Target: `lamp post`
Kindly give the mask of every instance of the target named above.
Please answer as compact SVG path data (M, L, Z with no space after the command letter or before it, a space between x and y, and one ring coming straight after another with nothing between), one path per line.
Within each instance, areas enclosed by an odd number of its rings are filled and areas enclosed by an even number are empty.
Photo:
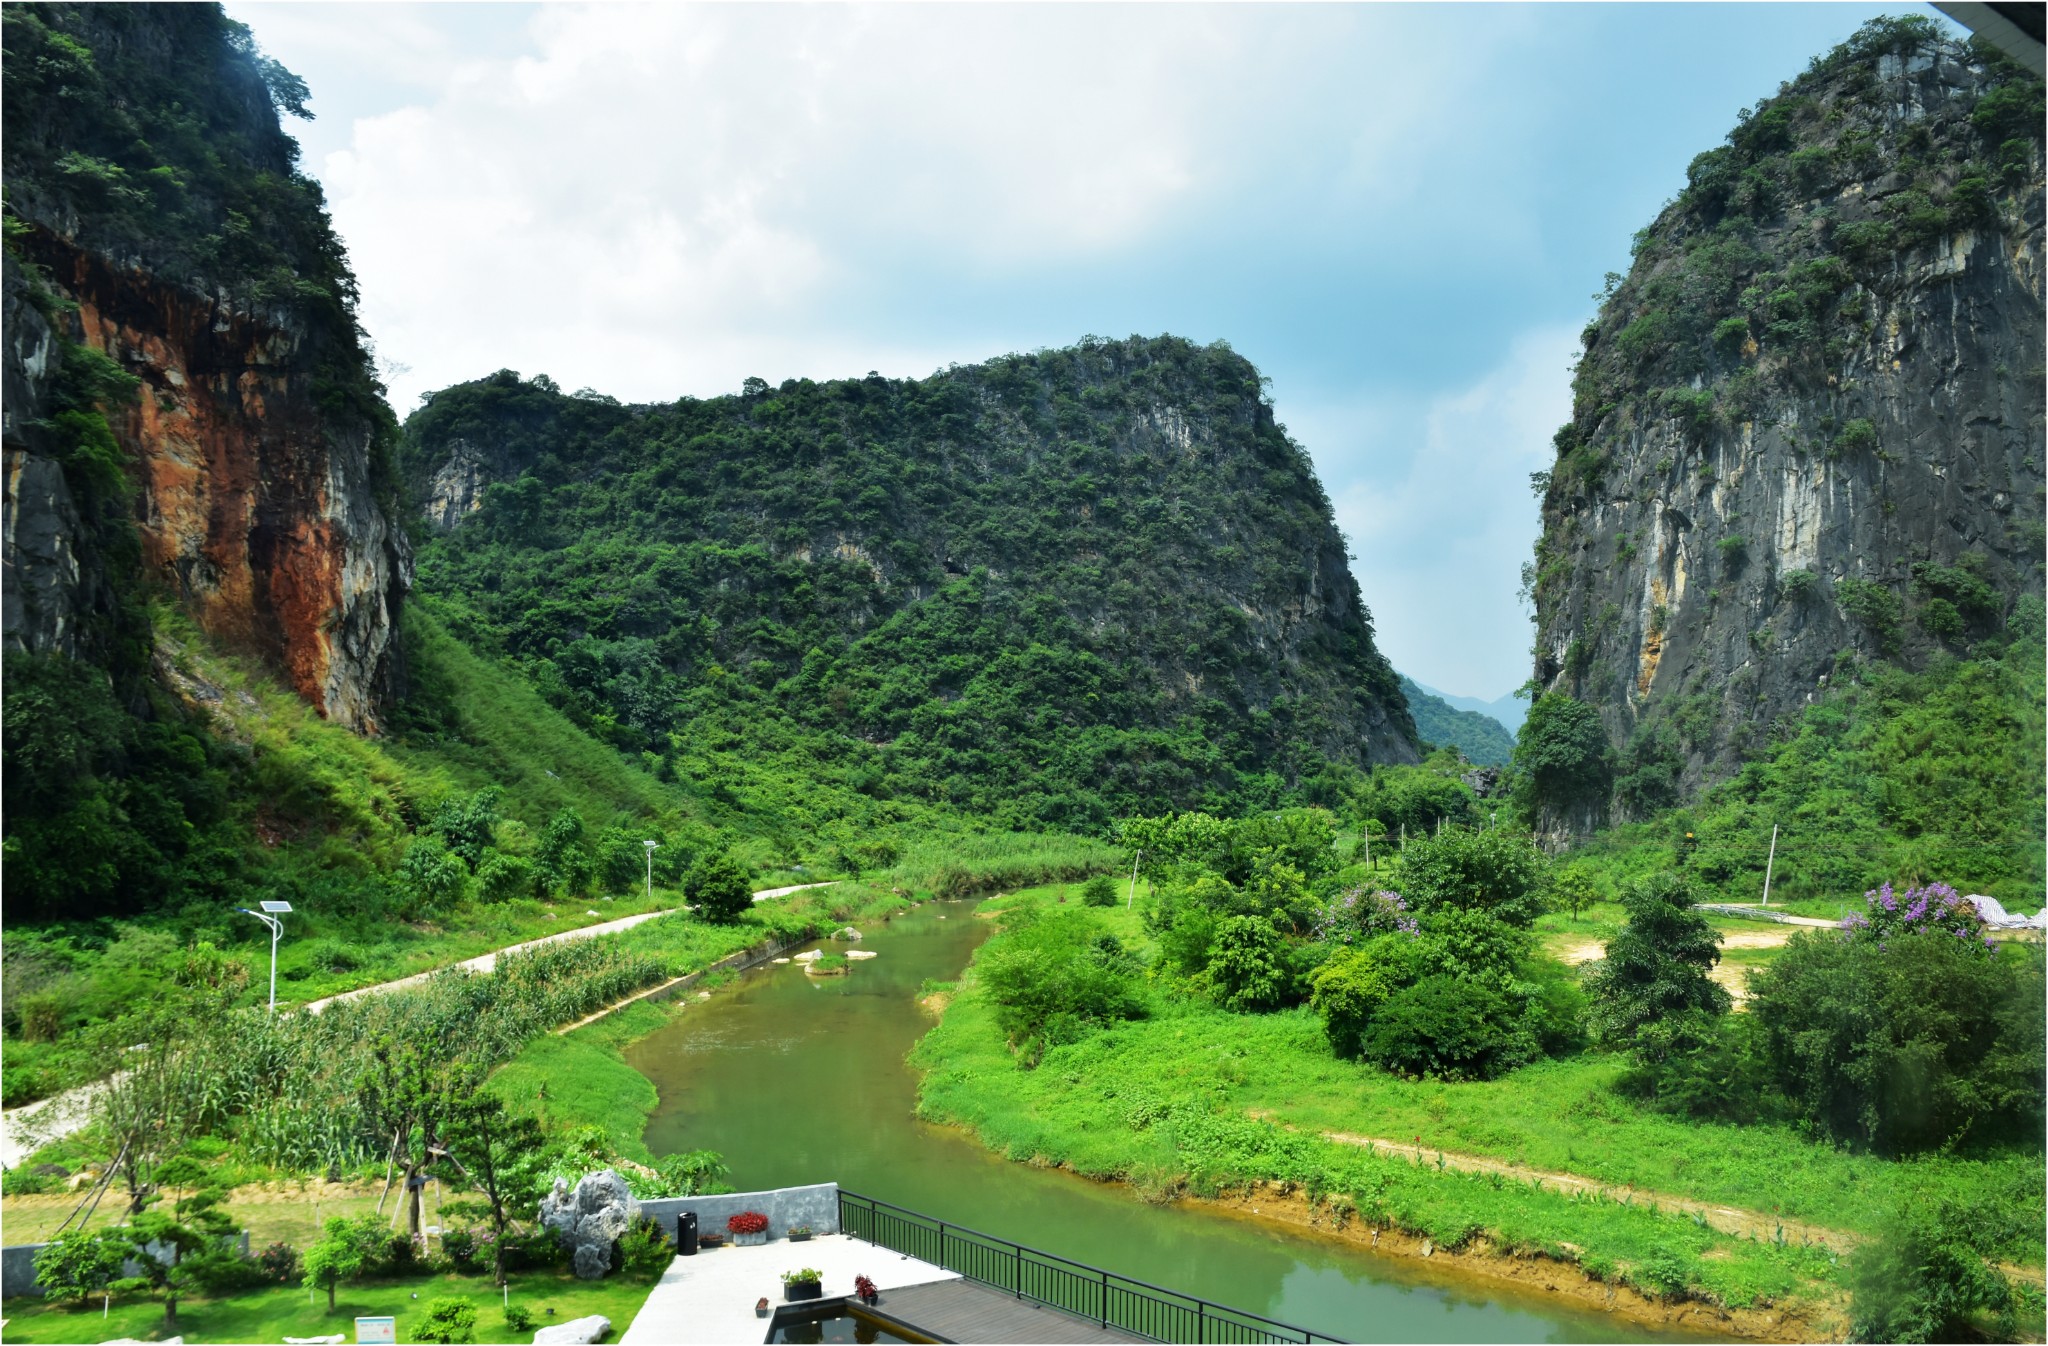
M1135 887L1139 861L1143 853L1141 849L1134 853L1133 866L1130 890L1127 900L1127 910L1131 909L1134 903Z
M643 843L646 851L647 867L647 897L651 902L651 861L654 852L660 844L652 840L648 840Z
M254 911L244 908L236 908L240 912L250 915L263 922L271 930L271 953L269 1011L274 1014L277 948L282 932L282 923L279 916L292 913L292 906L287 902L266 900L259 903L263 911Z

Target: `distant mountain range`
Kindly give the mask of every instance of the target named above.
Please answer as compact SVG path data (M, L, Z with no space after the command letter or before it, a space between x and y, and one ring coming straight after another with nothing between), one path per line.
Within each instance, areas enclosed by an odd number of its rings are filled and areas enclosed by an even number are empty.
M1505 727L1511 735L1517 733L1527 714L1528 702L1511 692L1491 701L1451 694L1417 682L1417 687L1426 694L1442 701L1454 709L1473 712L1490 717Z
M1400 681L1420 738L1434 747L1457 746L1468 760L1479 765L1506 765L1514 747L1514 736L1503 727L1503 721L1492 705L1469 698L1450 698L1426 688L1403 676ZM1520 710L1511 698L1503 698Z

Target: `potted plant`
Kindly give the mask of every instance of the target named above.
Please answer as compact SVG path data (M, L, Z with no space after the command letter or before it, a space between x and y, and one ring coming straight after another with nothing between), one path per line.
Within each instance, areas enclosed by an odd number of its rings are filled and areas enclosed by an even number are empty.
M767 1242L768 1218L763 1214L751 1211L743 1211L728 1218L727 1227L736 1246L751 1246Z
M822 1287L822 1273L815 1269L803 1268L782 1273L785 1300L791 1302L820 1299Z
M871 1279L864 1275L857 1275L854 1280L856 1297L865 1304L871 1307L878 1303L878 1287Z
M763 1296L757 1299L755 1310L757 1318L765 1318L769 1315L770 1307L770 1302L767 1297Z
M725 1245L726 1235L711 1231L705 1231L699 1235L699 1250L717 1249Z
M789 1227L787 1231L787 1236L790 1242L801 1242L810 1240L813 1236L814 1230L806 1224L797 1224Z

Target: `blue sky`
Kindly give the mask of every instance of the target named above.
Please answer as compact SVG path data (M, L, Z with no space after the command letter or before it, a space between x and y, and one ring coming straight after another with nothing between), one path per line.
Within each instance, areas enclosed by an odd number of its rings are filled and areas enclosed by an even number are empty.
M1224 338L1269 376L1280 418L1313 457L1334 505L1383 649L1410 677L1451 692L1494 698L1527 678L1530 626L1514 591L1538 525L1527 474L1550 465L1549 437L1568 412L1570 363L1605 272L1627 268L1629 239L1683 183L1686 162L1721 141L1736 115L1875 13L1935 13L1925 6L1836 4L626 5L230 3L265 48L309 81L316 121L296 128L360 274L363 314L401 415L426 391L505 366L639 401L734 391L743 377L909 375L1101 333Z

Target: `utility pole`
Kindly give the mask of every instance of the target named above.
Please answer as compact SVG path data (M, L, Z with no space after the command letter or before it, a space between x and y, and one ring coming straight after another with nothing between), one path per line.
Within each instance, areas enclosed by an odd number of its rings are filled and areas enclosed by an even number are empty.
M1131 910L1134 904L1135 886L1139 861L1142 856L1142 850L1138 850L1134 854L1132 874L1127 902L1127 911Z
M643 843L645 847L647 866L646 896L651 902L651 862L653 854L660 844L652 840L648 840Z
M1774 822L1767 864L1767 870L1763 890L1762 905L1767 908L1775 855L1775 844L1778 833L1778 825Z
M1370 838L1369 827L1362 829L1362 842L1365 865L1371 870L1372 862L1370 847Z

